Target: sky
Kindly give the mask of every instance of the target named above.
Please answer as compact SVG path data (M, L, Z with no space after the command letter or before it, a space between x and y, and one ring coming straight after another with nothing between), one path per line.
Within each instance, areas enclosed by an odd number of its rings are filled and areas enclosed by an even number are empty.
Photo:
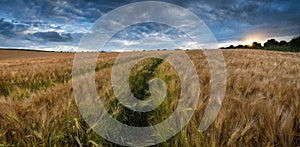
M117 8L137 1L109 0L100 0L96 1L88 0L72 0L68 1L62 0L0 0L0 48L17 48L62 51L74 51L81 39L91 28L96 20L107 13ZM208 27L217 40L219 47L232 45L245 44L249 44L255 41L263 43L268 39L272 38L289 41L294 37L300 35L300 3L296 0L247 0L179 0L172 1L165 0L163 1L175 4L189 10L198 16ZM121 47L126 48L144 48L151 46L151 48L193 48L193 44L186 34L180 30L164 24L155 23L155 22L136 24L128 27L116 33L106 47L112 50L117 50Z

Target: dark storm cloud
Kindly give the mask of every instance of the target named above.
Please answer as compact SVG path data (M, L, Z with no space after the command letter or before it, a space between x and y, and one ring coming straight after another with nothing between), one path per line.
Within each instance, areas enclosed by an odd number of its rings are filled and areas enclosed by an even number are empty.
M14 42L11 46L22 45L26 42L25 46L30 45L37 47L44 45L48 42L53 42L52 44L61 46L68 45L77 45L83 34L91 27L92 23L104 13L120 5L119 2L108 2L104 1L100 2L90 1L67 1L59 0L55 1L49 0L0 0L0 18L5 18L1 20L0 37L0 46L7 46L9 43ZM50 47L52 45L48 43Z
M53 32L54 31L50 32L38 32L31 34L30 35L30 39L34 40L37 39L42 39L44 41L62 42L67 42L72 41L72 37L70 33L63 33L59 34L58 32Z
M28 29L30 27L28 25L20 24L16 24L15 26L16 30L14 31L18 32L22 32Z
M88 21L93 22L104 13L105 13L117 7L122 5L123 3L111 1L100 1L78 0L71 0L67 1L63 0L54 0L56 1L50 0L2 0L0 3L1 8L0 12L6 16L12 17L21 20L42 20L48 22L74 23L82 21Z
M12 23L4 21L3 17L1 20L0 18L0 34L6 37L11 37L15 36L14 29L14 25Z
M300 35L300 28L299 24L300 16L300 3L296 0L282 1L270 0L264 1L260 1L228 0L216 1L199 1L194 3L190 3L189 7L192 11L200 16L209 26L213 32L220 41L232 39L240 39L246 35L250 33L255 33L259 32L263 30L269 37L273 37L289 35Z
M32 29L38 30L49 29L58 30L62 30L61 26L52 26L46 23L35 21L34 22L24 21L11 20L9 21L3 19L5 18L1 18L0 21L0 34L7 37L13 37L17 35L19 36L30 35L37 38L40 38L46 41L59 41L57 42L71 41L72 39L70 33L59 33L54 31L42 32L36 32L32 34L31 33L27 33L24 31Z

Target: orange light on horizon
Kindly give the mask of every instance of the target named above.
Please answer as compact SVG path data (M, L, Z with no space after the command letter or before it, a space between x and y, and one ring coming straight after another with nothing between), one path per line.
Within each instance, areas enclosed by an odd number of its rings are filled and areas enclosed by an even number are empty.
M253 42L258 42L258 41L254 39L251 39L243 41L244 43L243 44L245 45L252 46Z
M264 43L267 38L265 34L263 33L254 33L256 34L251 34L246 36L244 40L242 42L245 44L243 45L247 45L252 46L253 42Z

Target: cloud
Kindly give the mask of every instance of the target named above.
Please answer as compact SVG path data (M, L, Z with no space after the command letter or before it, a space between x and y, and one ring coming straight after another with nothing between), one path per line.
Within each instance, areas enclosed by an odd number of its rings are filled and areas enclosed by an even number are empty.
M218 41L242 40L242 39L246 38L249 33L258 33L262 31L266 32L266 37L275 37L291 35L299 35L300 31L299 23L298 22L300 18L300 11L298 8L300 7L300 3L295 0L289 0L283 1L273 0L263 1L255 0L249 1L235 0L209 1L201 0L189 3L188 8L195 13L208 24L212 31L215 35Z
M129 26L124 29L119 31L114 37L122 39L137 40L137 39L155 37L162 37L160 38L167 37L176 38L178 37L185 36L185 33L177 29L167 25L153 22L145 22L147 23L142 23L136 24ZM112 26L107 26L110 27Z
M145 50L168 49L185 49L187 48L194 49L198 48L200 44L193 41L188 35L181 31L168 25L151 22L146 23L141 23L130 26L120 31L111 38L104 48L105 51L123 51L142 50L147 49Z
M3 17L1 20L0 18L0 34L6 37L13 37L15 36L14 29L14 25L12 23L4 21Z
M62 34L52 31L50 32L38 32L31 34L30 35L30 39L34 40L37 39L42 39L44 41L61 42L67 42L72 41L72 37L70 33L60 33Z

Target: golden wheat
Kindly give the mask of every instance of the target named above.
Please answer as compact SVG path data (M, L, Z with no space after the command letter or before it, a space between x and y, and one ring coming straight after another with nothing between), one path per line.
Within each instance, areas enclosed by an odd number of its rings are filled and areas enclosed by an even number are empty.
M203 53L199 50L186 52L194 63L198 73L201 92L199 98L199 103L194 115L187 126L172 138L156 146L300 146L300 140L300 54L255 50L223 50L227 71L227 88L222 108L213 124L205 132L199 132L198 128L210 95L210 73L208 64ZM0 64L1 91L0 104L0 145L18 145L23 146L27 145L38 146L44 145L97 146L116 146L95 133L85 122L81 117L74 100L72 82L68 76L62 80L56 80L61 75L69 75L72 67L73 53L66 57L60 56L17 60L3 60ZM110 82L111 66L118 53L101 53L98 60L99 67L95 78L99 97L104 103L107 110L117 119L124 119L124 123L130 124L130 120L125 119L134 119L138 114L130 114L118 101L114 95ZM180 90L180 81L173 67L164 61L157 66L152 76L161 78L167 83L168 95L163 104L154 111L144 116L142 120L147 120L147 125L156 124L167 118L176 108L179 100ZM148 61L143 64L137 66L131 74L138 80L143 76L139 71L152 62ZM41 82L42 87L36 87L35 82ZM47 85L40 81L45 81L52 84ZM134 120L138 123L145 123Z

